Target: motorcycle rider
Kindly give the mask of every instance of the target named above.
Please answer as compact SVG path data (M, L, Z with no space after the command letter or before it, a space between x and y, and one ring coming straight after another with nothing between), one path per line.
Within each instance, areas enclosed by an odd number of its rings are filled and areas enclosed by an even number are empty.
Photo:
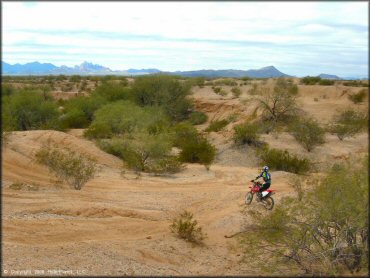
M271 183L271 176L269 172L269 168L268 166L264 166L262 169L262 170L261 174L256 177L255 180L257 180L261 177L263 178L264 182L260 187L260 189L257 195L261 200L262 196L262 192L270 187Z

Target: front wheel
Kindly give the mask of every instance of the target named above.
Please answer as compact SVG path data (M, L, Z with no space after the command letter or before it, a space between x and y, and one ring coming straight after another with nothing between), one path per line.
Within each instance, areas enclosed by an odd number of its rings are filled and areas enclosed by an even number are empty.
M274 201L272 197L269 196L265 198L262 201L262 202L264 206L267 210L272 210L272 209L274 206Z
M245 199L245 203L248 205L252 202L253 198L253 194L250 192L249 191L246 195Z

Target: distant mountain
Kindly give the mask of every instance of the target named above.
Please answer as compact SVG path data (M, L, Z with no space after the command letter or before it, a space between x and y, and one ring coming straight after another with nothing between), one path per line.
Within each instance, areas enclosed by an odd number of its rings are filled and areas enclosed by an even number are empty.
M334 75L326 74L323 73L317 76L323 79L335 79L339 80L340 79L344 79L337 76L338 75Z
M152 74L161 72L160 70L156 69L128 69L127 72L131 74Z
M172 75L177 75L185 77L202 77L213 78L224 77L237 78L244 77L259 78L282 77L294 77L280 71L273 66L264 67L259 69L241 70L230 69L220 70L207 69L191 71L176 71L172 72L159 70L154 68L142 69L135 69L131 68L127 70L111 70L111 68L85 61L77 66L70 67L63 65L59 67L49 63L43 63L35 62L23 64L24 65L18 63L13 65L2 61L2 75L84 75L115 75L132 76L152 74L158 73ZM342 78L335 75L325 74L323 73L318 76L325 79L339 79L366 80L367 78L363 76L351 77L346 77Z
M155 73L159 73L161 71L157 69L130 69L126 71L114 71L110 69L110 68L84 61L82 64L70 67L63 65L59 67L49 63L41 63L37 62L29 63L23 65L17 64L12 65L2 61L2 74L5 75L58 75L62 74L69 75L128 75L126 76L135 75L142 75Z
M245 70L235 70L231 69L225 70L209 70L187 71L163 72L163 73L167 74L171 74L183 76L188 77L232 77L236 78L243 77L259 78L280 77L293 77L284 73L283 73L278 70L273 66L269 66L259 69L254 69L243 71Z
M56 66L50 63L41 63L37 62L27 63L23 65L19 64L18 63L13 65L3 62L2 63L2 70L3 74L42 74L46 72L49 72L57 68Z

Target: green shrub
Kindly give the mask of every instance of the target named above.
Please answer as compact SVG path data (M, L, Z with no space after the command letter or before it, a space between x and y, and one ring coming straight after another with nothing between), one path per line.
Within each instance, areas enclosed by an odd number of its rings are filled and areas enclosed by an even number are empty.
M128 167L136 171L151 172L171 172L178 166L179 171L181 168L181 164L169 155L172 145L171 138L166 134L160 134L154 135L144 132L140 132L138 133L134 133L124 138L113 138L109 140L103 140L99 142L99 146L105 151L119 157L124 161L125 161Z
M135 102L140 106L161 106L163 109L172 120L179 121L186 119L190 113L192 106L192 102L186 98L190 92L190 85L186 82L182 83L173 76L159 75L152 75L148 76L144 76L136 78L132 88Z
M79 75L73 75L69 77L69 82L72 82L77 83L81 81L81 76Z
M269 165L270 169L285 171L294 173L299 174L303 174L311 170L312 165L310 161L306 158L301 158L295 155L290 154L287 150L271 149L267 147L262 147L257 150L257 155L261 160L263 165Z
M301 83L305 85L314 85L320 82L321 80L321 78L319 77L315 77L307 76L301 79Z
M148 107L142 108L129 101L119 101L110 103L102 107L96 111L94 120L86 132L85 135L90 138L108 138L114 135L121 135L138 131L146 131L152 133L158 133L166 129L169 123L165 114L157 107Z
M84 112L83 111L76 108L72 108L74 109L71 109L65 114L61 117L61 121L64 127L67 128L84 128L88 126L89 124L89 122Z
M282 79L279 79L272 90L266 87L262 94L261 98L256 98L256 101L258 101L258 108L261 108L263 111L263 119L265 120L278 122L285 121L289 118L297 116L300 110L298 107L296 100L298 92L297 86Z
M59 129L58 120L60 113L57 104L49 99L49 97L45 97L41 91L33 90L19 90L8 96L2 96L3 107L2 116L2 123L3 129L7 131L16 130L52 129Z
M84 184L88 181L93 178L97 170L96 162L91 158L67 149L61 150L56 148L52 148L49 146L45 146L40 149L36 154L36 161L48 167L49 171L55 174L59 178L71 185L77 190L80 190Z
M361 103L365 100L364 99L366 96L368 92L368 90L367 89L363 89L361 90L357 93L352 95L349 95L348 97L352 102L356 104Z
M192 77L194 78L189 78L187 81L190 86L200 86L198 87L203 88L205 84L205 78L203 77Z
M95 95L100 96L107 100L109 102L120 100L132 100L133 98L133 94L131 88L127 87L124 85L119 84L112 82L103 82L102 84L97 87L93 93L93 97Z
M235 98L236 96L236 98L240 96L242 93L241 89L238 87L233 87L231 90L232 93Z
M298 93L298 86L295 84L290 80L286 80L283 78L278 78L276 83L274 87L274 93L277 95L283 95L286 93L289 95L296 96Z
M16 92L16 88L13 85L7 84L2 83L1 86L1 92L2 96L9 96Z
M73 123L73 121L69 121L70 126L68 127L74 128L72 127L80 128L78 127L84 128L88 126L92 122L95 112L105 104L107 103L107 100L100 96L95 95L90 97L83 96L79 96L70 99L64 103L65 113L65 118L76 118L78 114L79 121L78 119L78 123Z
M226 96L227 94L227 92L220 87L212 87L212 88L214 92L215 93L222 96Z
M200 136L196 137L197 138L187 140L181 147L182 149L180 153L180 161L192 163L199 163L205 165L207 169L213 162L215 158L216 154L216 149L213 145L209 143L207 139Z
M189 121L194 125L199 125L205 123L207 121L208 117L205 113L199 111L195 111L191 113L189 117Z
M196 128L189 123L187 122L181 122L172 127L172 131L174 134L174 146L177 147L182 148L182 146L186 145L188 141L197 140L198 134L198 132Z
M246 122L235 126L234 128L234 132L233 139L235 144L240 145L249 144L247 145L257 144L259 141L259 127L254 123L250 123Z
M178 217L174 219L170 227L171 232L177 234L178 237L185 240L190 242L199 244L200 243L204 240L206 236L202 233L202 228L198 226L198 222L197 221L193 219L193 214L187 211L183 211Z
M333 80L325 79L321 79L318 83L319 85L326 86L334 85L335 81Z
M368 83L363 82L358 80L350 80L352 81L343 82L344 87L345 86L356 87L369 87Z
M221 130L230 123L229 122L229 121L225 119L224 120L214 121L211 122L209 126L204 130L207 132L217 132Z
M352 110L346 110L333 117L333 123L329 125L329 130L332 134L336 134L339 139L342 140L347 137L351 137L360 132L367 129L368 125L368 117L366 114Z
M320 127L316 120L313 119L297 118L297 120L291 123L289 128L291 133L297 141L299 143L309 152L315 147L325 143L325 133L324 129Z
M168 156L157 160L151 161L149 162L147 166L147 171L151 173L160 174L173 174L179 172L184 168L182 163L177 156Z
M229 86L237 86L237 82L233 80L229 79L220 79L222 80L218 80L214 81L215 86L216 85L220 85L220 86L224 85Z

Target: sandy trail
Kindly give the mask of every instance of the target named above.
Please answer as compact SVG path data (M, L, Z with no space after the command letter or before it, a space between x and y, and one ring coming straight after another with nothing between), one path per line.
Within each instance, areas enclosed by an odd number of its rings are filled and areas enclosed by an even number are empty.
M121 174L121 162L114 157L102 152L91 142L72 135L54 131L16 132L10 136L9 142L3 149L3 225L4 269L69 269L76 267L84 269L91 274L127 274L192 275L241 274L246 272L238 262L240 258L237 250L231 247L235 244L234 239L225 239L225 235L236 233L241 230L243 221L241 212L247 181L255 176L258 168L238 167L231 167L220 165L213 165L210 171L199 165L188 165L186 170L171 177L157 177L145 174L139 178L128 172ZM32 160L32 154L48 140L60 146L76 148L98 159L98 163L102 166L99 174L80 191L71 190L67 185L57 186L53 183L54 177L50 176L47 169ZM170 231L169 226L176 215L184 209L191 210L208 236L203 247L196 247L175 237ZM283 192L290 192L290 188L286 185L286 173L276 173L274 188ZM14 190L8 187L14 182L31 183L38 185L38 191Z

